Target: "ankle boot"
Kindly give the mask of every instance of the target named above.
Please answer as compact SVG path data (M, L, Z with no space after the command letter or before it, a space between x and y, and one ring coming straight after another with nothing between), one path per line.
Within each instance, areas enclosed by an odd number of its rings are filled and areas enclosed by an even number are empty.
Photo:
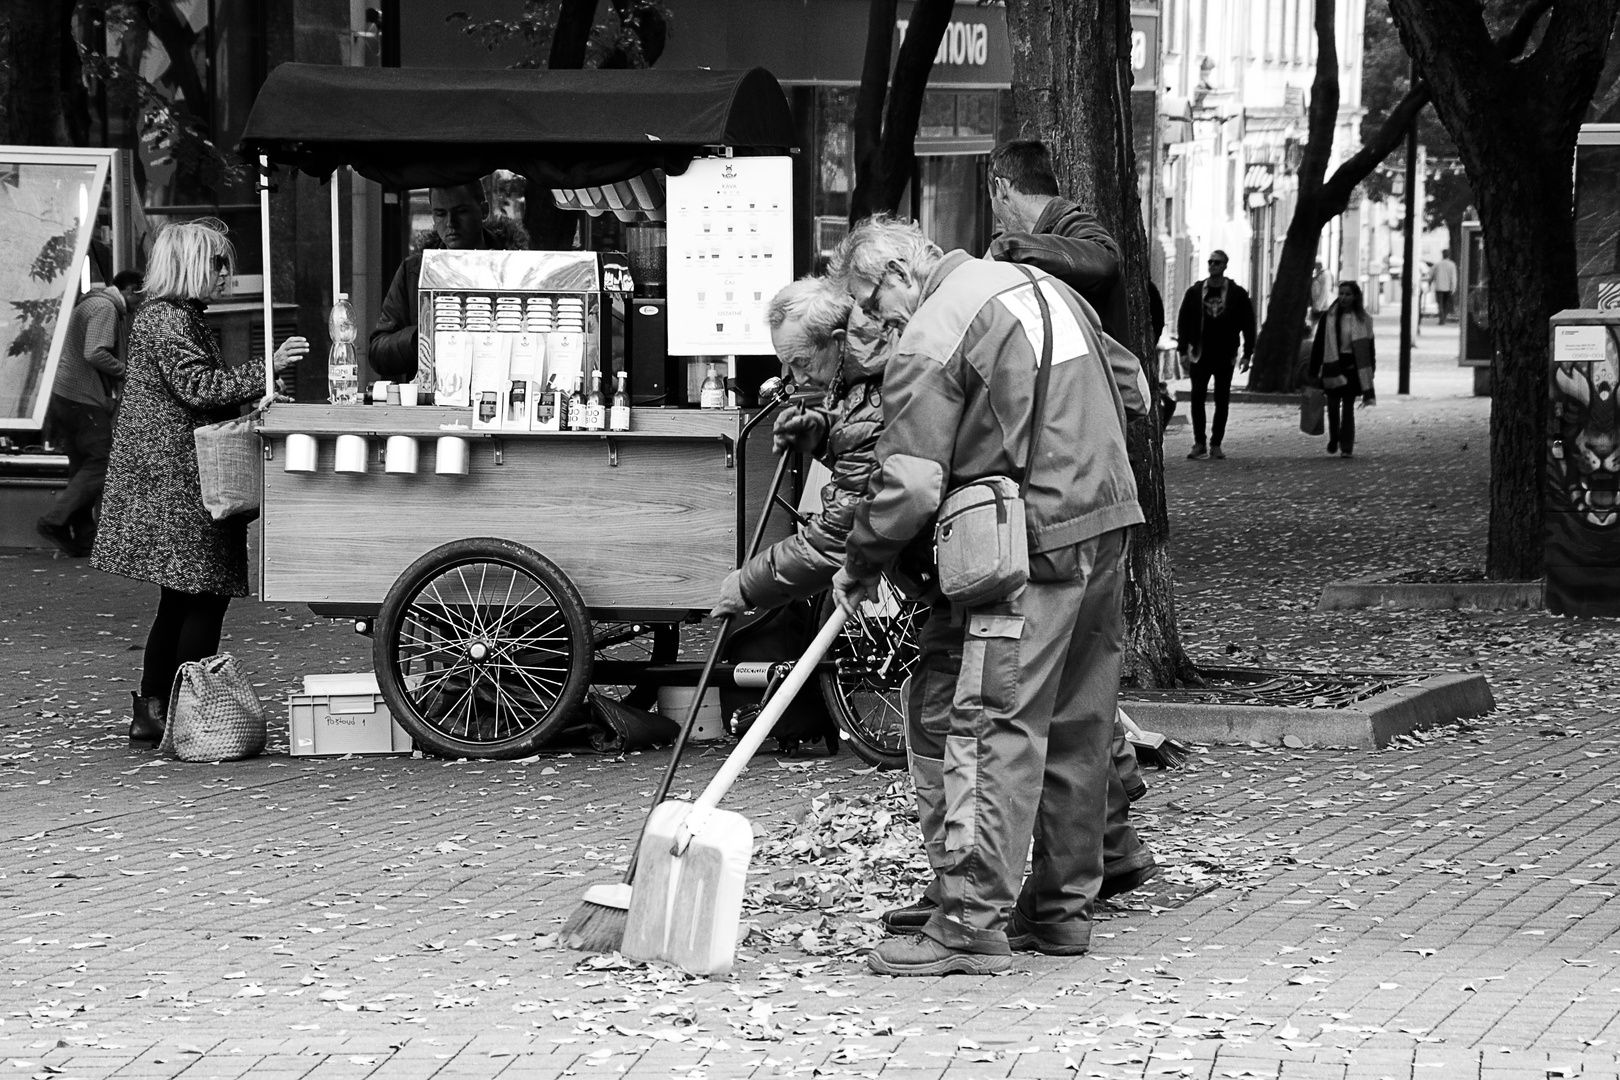
M135 691L132 695L133 714L128 733L129 749L142 750L156 749L162 739L166 716L166 701L159 697L146 697Z

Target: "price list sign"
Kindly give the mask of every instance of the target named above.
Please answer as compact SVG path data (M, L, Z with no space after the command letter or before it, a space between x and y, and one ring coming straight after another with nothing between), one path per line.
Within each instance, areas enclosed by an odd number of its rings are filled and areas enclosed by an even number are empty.
M772 354L765 312L770 298L793 279L791 162L788 156L694 160L685 174L667 178L668 306L668 347L671 355Z

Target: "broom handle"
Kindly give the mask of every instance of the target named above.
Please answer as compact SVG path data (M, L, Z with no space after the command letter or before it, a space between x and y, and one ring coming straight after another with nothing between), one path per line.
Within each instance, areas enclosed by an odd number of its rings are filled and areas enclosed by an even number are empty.
M700 676L692 702L673 747L670 760L652 801L654 810L666 799L676 774L681 756L693 730L707 689L728 637L734 616L726 615L720 619L715 640ZM781 456L759 519L747 550L745 562L756 554L763 540L771 509L786 473L791 457L785 453ZM631 860L622 879L625 884L633 883L641 845L639 841L632 850Z
M723 798L815 669L840 632L846 620L846 612L838 607L824 625L717 773L694 803L694 810L713 808Z

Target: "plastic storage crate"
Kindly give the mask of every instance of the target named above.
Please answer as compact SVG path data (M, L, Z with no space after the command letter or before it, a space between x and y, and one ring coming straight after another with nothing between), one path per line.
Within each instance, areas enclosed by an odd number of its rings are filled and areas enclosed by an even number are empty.
M294 756L326 756L352 754L404 754L413 751L412 738L392 717L380 694L375 674L370 673L304 676L303 694L294 694L289 701L289 753Z

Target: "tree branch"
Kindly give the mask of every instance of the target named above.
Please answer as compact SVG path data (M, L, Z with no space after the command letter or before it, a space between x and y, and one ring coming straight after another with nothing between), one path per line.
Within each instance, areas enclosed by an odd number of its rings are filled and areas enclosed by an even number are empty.
M598 0L562 0L552 40L547 65L549 70L582 69L595 22Z
M1334 0L1316 0L1314 21L1318 42L1318 52L1308 112L1308 138L1300 168L1300 185L1302 190L1314 189L1320 186L1332 153L1333 136L1339 110L1340 94L1336 37Z
M905 38L896 59L885 119L879 170L882 181L880 195L885 206L895 206L909 179L915 139L924 95L933 64L954 8L954 0L917 0L913 7Z
M867 36L861 78L852 125L853 131L856 181L850 207L850 224L867 216L873 199L872 188L882 142L882 120L887 93L897 0L869 0Z

